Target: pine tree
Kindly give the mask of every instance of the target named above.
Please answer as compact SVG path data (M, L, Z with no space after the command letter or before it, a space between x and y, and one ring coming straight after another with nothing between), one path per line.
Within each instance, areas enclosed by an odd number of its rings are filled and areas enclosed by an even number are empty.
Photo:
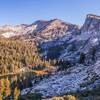
M2 95L4 91L5 86L4 85L4 79L1 79L0 82L0 94Z
M3 97L1 93L0 96L0 100L3 100Z
M15 86L14 93L14 100L18 100L18 99L20 95L20 90L16 87Z
M6 79L5 82L5 88L4 92L6 97L10 96L11 92L10 85L10 83L8 79Z

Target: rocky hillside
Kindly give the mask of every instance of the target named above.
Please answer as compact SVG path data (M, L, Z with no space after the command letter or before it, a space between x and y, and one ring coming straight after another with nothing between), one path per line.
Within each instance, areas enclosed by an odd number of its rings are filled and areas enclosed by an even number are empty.
M24 34L27 34L31 32L35 29L35 26L31 25L29 28L28 25L23 24L21 25L13 26L9 25L1 26L0 29L0 34L2 38L8 38L16 36L20 36Z
M2 26L0 28L1 37L6 38L11 38L11 37L19 39L32 39L39 42L43 42L55 39L64 35L67 33L70 33L78 30L78 26L76 25L75 25L68 23L62 21L58 19L54 19L54 20L47 21L41 20L39 20L33 23L34 24L27 25L21 24L23 25L12 26L8 25Z
M88 16L87 14L86 20L83 26L77 31L71 31L71 33L64 34L64 35L59 38L53 40L40 44L42 54L45 59L53 59L62 60L63 62L67 62L71 63L71 66L69 67L65 63L65 66L61 66L61 67L65 67L64 70L61 71L61 70L54 73L48 78L45 78L37 84L33 84L33 86L31 89L27 89L22 91L22 95L27 91L31 93L38 92L36 93L40 93L45 97L62 95L68 93L86 93L86 92L90 93L94 91L100 91L100 60L99 62L100 56L100 17L95 15L89 14ZM93 93L96 94L96 92Z
M51 53L56 55L57 54L58 54L56 58L56 56L53 58L67 60L74 62L80 62L80 55L84 55L84 57L86 57L85 61L89 63L90 62L92 61L88 61L88 60L92 59L90 60L97 60L95 59L99 57L95 57L97 52L96 51L95 49L100 50L99 49L99 41L100 25L100 20L98 16L93 15L89 14L89 16L88 14L86 20L84 24L80 29L80 30L72 32L71 34L66 34L60 38L55 39L52 41L47 42L40 45L41 49L42 52L43 50L43 56L47 58L49 58L49 56ZM91 55L91 57L92 58L88 59L89 55ZM54 50L55 47L57 51ZM89 53L88 55L86 54ZM98 46L98 49L97 48Z

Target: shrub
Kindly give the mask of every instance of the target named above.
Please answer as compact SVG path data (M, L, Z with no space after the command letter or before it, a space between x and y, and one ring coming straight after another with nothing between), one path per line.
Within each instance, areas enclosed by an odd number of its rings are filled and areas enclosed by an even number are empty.
M77 100L75 96L69 95L66 96L66 95L62 97L54 97L50 100Z
M79 63L84 63L85 62L85 58L86 58L84 53L81 53L80 56Z
M54 97L50 100L64 100L64 98L62 97Z
M65 100L77 100L75 96L69 95L63 97L64 99Z

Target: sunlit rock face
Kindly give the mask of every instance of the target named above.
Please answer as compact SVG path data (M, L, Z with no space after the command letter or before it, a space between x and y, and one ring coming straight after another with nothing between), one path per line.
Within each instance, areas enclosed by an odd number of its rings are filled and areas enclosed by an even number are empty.
M35 25L36 25L36 29L35 30L34 29L32 33L22 36L24 39L29 39L29 38L34 40L40 44L46 42L51 41L55 39L59 38L67 34L68 33L70 33L78 30L78 26L76 25L72 25L74 24L67 23L61 20L57 19L55 19L47 21L39 20L32 24Z
M56 39L63 36L67 33L71 33L76 31L80 28L76 25L72 25L74 24L67 23L61 20L57 19L52 19L54 20L47 20L49 21L43 20L39 20L29 25L27 24L23 24L14 26L8 25L2 26L0 27L0 31L1 35L5 38L9 38L14 37L20 39L32 39L40 43L49 41L55 39ZM8 37L4 35L5 33L6 32L10 32L6 34L13 34L8 36L10 37Z
M1 26L0 29L0 35L4 37L5 38L10 38L16 36L21 36L25 34L27 34L33 32L34 29L36 29L36 25L33 26L32 24L29 28L29 25L22 24L20 25L13 26L9 25Z

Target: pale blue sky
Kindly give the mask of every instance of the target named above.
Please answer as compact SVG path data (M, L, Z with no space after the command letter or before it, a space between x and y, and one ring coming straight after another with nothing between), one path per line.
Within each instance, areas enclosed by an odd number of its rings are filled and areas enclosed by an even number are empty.
M73 23L76 24L83 24L84 21L86 16L88 13L92 13L95 14L100 15L100 0L0 0L0 25L9 24L15 25L17 24L28 23L28 24L32 23L37 20L41 19L45 20L49 20L55 18L61 19L67 22Z

